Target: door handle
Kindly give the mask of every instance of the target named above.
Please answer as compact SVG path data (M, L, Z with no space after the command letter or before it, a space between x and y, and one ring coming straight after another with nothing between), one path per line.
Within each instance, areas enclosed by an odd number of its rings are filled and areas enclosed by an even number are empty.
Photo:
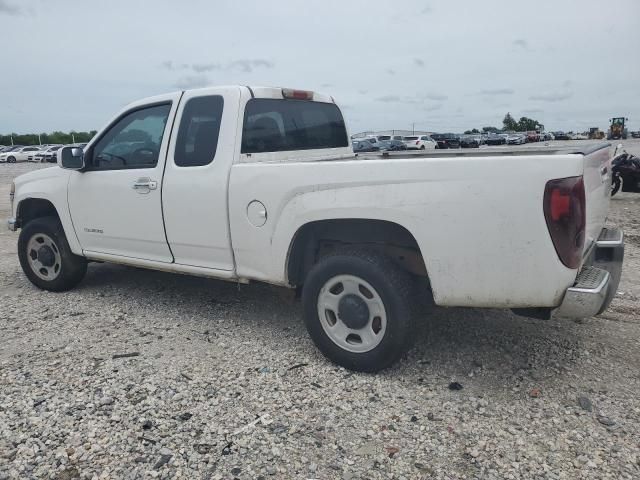
M148 191L157 189L157 182L152 180L149 178L139 178L133 185L132 189L140 190L139 193L148 193Z

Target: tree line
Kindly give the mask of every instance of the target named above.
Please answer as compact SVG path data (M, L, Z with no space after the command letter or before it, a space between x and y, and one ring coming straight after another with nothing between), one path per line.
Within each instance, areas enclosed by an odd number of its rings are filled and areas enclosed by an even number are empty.
M489 126L487 127L482 127L481 131L476 128L465 131L465 134L486 133L494 133L502 131L509 131L522 132L538 130L543 132L544 128L544 125L536 120L524 116L517 120L508 112L503 119L503 128L501 129Z
M86 143L98 132L94 130L86 132L71 131L67 132L56 131L49 133L31 134L19 134L13 133L0 135L0 145L23 145L27 146L31 145L50 144L59 144Z

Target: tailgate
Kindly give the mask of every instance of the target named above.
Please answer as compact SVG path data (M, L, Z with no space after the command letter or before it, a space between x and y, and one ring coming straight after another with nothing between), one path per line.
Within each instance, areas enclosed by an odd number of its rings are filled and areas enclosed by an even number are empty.
M594 241L597 240L605 223L608 212L611 195L611 165L610 144L599 144L588 147L584 150L576 153L582 153L584 157L584 180L586 200L586 229L585 252L589 249Z

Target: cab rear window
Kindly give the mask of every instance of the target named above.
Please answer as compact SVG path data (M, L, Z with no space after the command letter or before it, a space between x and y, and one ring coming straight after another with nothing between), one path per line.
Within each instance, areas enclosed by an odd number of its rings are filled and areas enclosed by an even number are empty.
M348 138L342 114L335 104L291 99L253 99L248 101L245 110L241 149L241 153L256 153L286 151L348 147Z

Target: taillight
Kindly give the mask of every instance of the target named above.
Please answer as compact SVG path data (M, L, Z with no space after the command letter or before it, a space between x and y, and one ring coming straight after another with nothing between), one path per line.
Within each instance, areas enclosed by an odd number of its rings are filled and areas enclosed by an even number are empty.
M419 141L416 141L415 144L418 145L419 145Z
M550 180L546 185L543 202L544 213L548 229L558 256L565 266L574 269L579 267L585 240L586 204L583 176Z
M301 100L313 100L314 93L311 91L298 90L294 89L282 88L282 94L284 98L296 99Z

